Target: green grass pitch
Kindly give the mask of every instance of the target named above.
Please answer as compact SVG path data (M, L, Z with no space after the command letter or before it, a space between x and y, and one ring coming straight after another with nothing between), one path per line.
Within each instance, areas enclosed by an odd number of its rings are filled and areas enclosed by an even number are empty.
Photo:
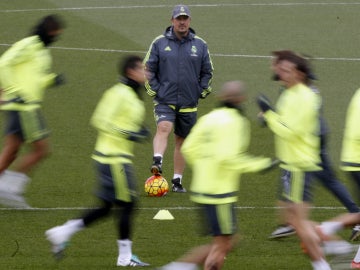
M42 16L52 13L62 14L67 23L67 27L61 39L52 49L55 71L66 75L67 84L57 89L49 89L43 106L51 130L52 155L35 170L31 176L33 180L27 191L27 200L36 209L30 210L16 210L0 208L0 269L77 269L115 269L117 255L116 236L113 217L76 235L66 253L66 258L59 263L53 260L43 231L79 215L89 207L95 206L97 202L93 195L95 180L90 156L95 142L95 132L89 125L89 119L102 92L117 81L117 61L126 54L134 53L144 56L153 38L162 33L170 23L171 9L178 1L150 0L2 0L0 4L0 53L6 50L8 46L28 34L32 25ZM292 49L311 56L324 102L324 110L331 132L329 148L334 167L338 168L346 108L354 92L360 85L358 73L360 68L358 24L359 2L352 0L337 1L333 0L304 0L300 1L280 0L214 0L198 1L184 0L190 7L192 14L192 26L208 43L215 68L213 86L216 91L224 81L238 79L245 81L249 92L247 112L252 125L251 153L273 156L272 134L269 130L259 127L256 120L257 108L253 98L261 92L276 100L278 85L270 80L270 52L279 49ZM242 180L237 212L241 238L240 245L227 257L224 269L261 269L274 270L287 269L302 270L311 268L309 260L302 254L296 237L271 242L267 237L277 224L275 204L278 172L273 171L267 174L245 175ZM176 258L191 247L210 240L199 235L196 229L197 218L196 211L188 198L188 194L169 194L162 198L146 198L143 188L144 181L148 178L152 154L152 143L137 145L135 161L139 183L140 198L133 235L133 251L153 266L159 266ZM321 221L345 211L339 202L318 184L314 191L314 203L316 207L312 212L312 219ZM171 137L164 163L165 178L170 180L172 176L172 158L173 140ZM152 114L152 99L143 92L148 112L146 122L154 134L155 126ZM215 106L216 102L213 95L201 101L199 115L205 114ZM159 209L168 209L176 219L167 221L152 220ZM351 182L341 171L336 172L352 192ZM188 168L184 176L184 185L188 189L191 172ZM351 234L348 229L341 234L346 238Z

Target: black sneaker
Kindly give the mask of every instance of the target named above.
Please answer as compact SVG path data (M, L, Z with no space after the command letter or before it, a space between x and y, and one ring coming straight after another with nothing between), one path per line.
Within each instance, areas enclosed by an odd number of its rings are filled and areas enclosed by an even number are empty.
M350 241L354 241L359 240L360 232L360 225L358 224L354 226L352 230L351 236L350 237Z
M174 178L176 179L172 179L172 191L175 192L183 193L187 192L185 188L184 188L180 182L180 178Z
M280 225L278 228L273 231L269 237L270 239L286 237L292 235L296 233L295 229L292 226L288 225Z
M161 160L162 162L161 157L157 156L153 157L153 163L150 169L151 173L155 175L161 175L162 171L161 164L162 166Z

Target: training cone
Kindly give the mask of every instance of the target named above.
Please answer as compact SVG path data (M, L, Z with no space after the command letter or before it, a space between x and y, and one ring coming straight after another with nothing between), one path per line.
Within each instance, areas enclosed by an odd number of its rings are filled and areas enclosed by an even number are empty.
M157 214L153 217L153 219L162 220L173 220L174 218L172 214L167 210L159 210Z

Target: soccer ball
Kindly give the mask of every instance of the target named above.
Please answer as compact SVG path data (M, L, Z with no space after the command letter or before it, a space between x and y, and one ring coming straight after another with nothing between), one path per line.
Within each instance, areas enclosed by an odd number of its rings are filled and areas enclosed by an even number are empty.
M150 177L145 181L145 185L144 187L146 192L148 196L155 197L161 197L166 195L169 189L169 187L168 183L165 178L164 178L160 175L154 175Z

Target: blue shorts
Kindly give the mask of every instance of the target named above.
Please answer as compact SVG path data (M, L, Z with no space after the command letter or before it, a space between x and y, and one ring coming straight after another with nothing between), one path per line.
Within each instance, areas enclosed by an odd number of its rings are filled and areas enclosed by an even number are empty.
M174 109L168 105L156 104L154 108L154 114L155 120L157 124L162 121L168 121L174 123L174 133L182 138L186 138L195 124L197 119L197 111L195 110L190 112L186 112L182 111L183 109L178 110Z
M306 172L298 170L292 171L282 169L281 173L280 184L280 200L284 201L297 203L304 202L312 202L312 194L311 190L312 186L312 172Z
M34 109L36 110L24 111L4 111L6 120L5 129L5 135L9 135L11 134L19 136L22 140L30 143L36 141L46 138L50 135L50 131L47 127L45 120L42 113L41 109Z
M199 204L201 210L201 215L203 218L205 233L214 236L228 235L232 235L237 232L237 228L235 208L235 203L230 203L228 204Z
M111 202L121 201L124 202L135 202L137 197L136 184L135 175L132 164L125 164L121 163L111 164L105 164L95 161L95 164L97 172L99 185L99 189L97 193L98 197L104 200Z

